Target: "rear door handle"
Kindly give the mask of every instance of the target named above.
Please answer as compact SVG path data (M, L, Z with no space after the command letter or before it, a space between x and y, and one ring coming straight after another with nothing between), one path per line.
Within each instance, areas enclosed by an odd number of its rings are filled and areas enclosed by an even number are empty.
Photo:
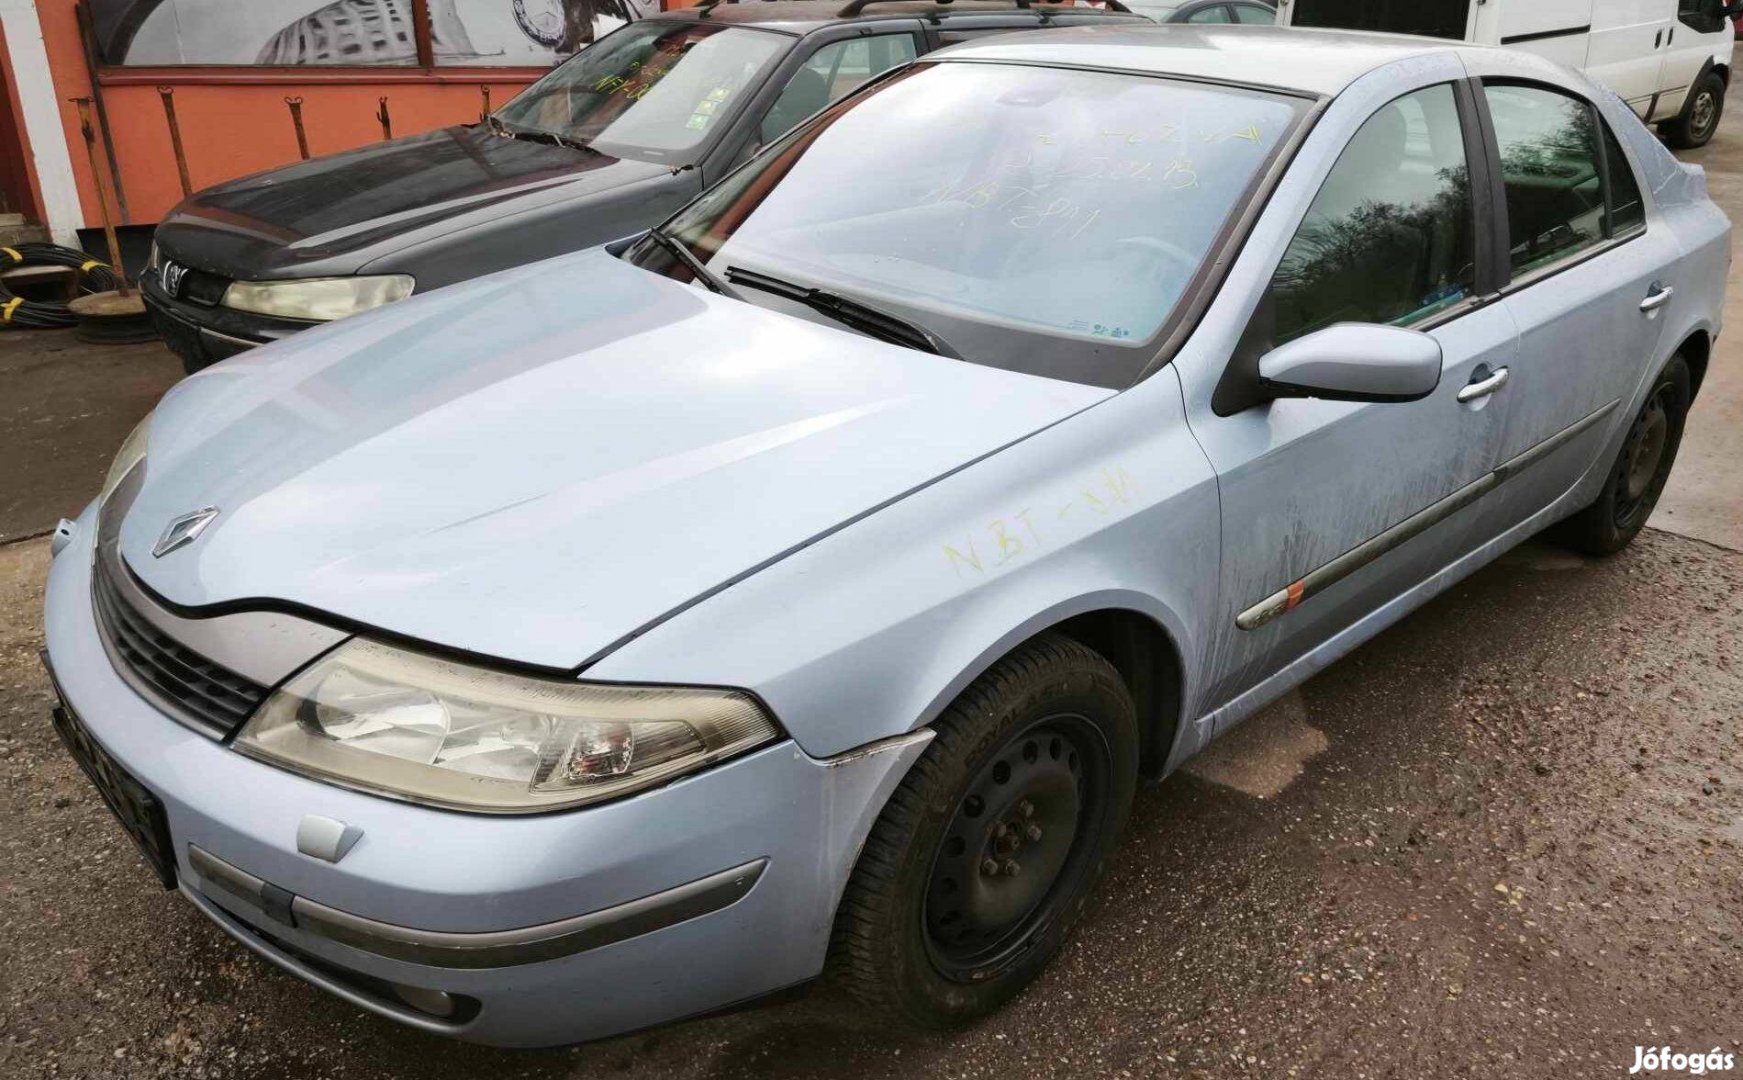
M1457 402L1468 403L1493 394L1505 385L1509 378L1509 370L1503 366L1486 377L1469 383L1457 392Z
M1666 304L1672 297L1674 293L1674 287L1661 285L1655 282L1647 296L1639 303L1639 310L1643 312L1652 312Z

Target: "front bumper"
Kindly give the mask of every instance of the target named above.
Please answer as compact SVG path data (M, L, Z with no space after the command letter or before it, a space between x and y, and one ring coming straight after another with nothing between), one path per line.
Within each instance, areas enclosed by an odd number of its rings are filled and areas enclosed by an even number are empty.
M272 318L218 306L208 306L170 297L163 289L155 271L148 271L140 276L140 289L145 306L160 337L193 371L257 346L276 341L318 324Z
M173 721L143 700L114 672L97 634L90 594L94 512L88 509L51 569L46 605L46 644L63 694L104 748L164 804L182 891L233 936L280 966L373 1011L439 1033L495 1045L536 1046L598 1038L735 1004L811 978L822 968L837 900L863 840L885 800L927 741L927 731L820 762L786 741L650 792L580 811L521 817L457 814L379 798L319 783L254 761ZM532 928L587 929L591 915L619 925L617 931L584 939L578 952L502 965L468 966L437 953L393 952L366 937L347 943L319 925L297 926L296 900L391 936L469 947ZM621 918L629 905L760 865L744 892L722 907L624 936ZM298 853L296 838L300 820L313 813L360 827L364 837L336 865ZM383 984L442 992L476 1004L456 1019L433 1016L378 991ZM258 907L247 898L250 879L275 889ZM211 860L241 873L241 885Z

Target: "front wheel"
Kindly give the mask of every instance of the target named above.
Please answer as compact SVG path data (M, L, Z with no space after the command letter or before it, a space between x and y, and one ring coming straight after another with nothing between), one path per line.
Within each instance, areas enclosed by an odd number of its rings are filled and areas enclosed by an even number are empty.
M1697 80L1681 113L1677 118L1661 126L1672 146L1681 149L1691 149L1703 146L1711 140L1717 130L1723 110L1727 86L1717 74L1709 72Z
M1595 555L1613 554L1628 545L1644 526L1655 507L1675 461L1691 397L1691 375L1684 359L1674 356L1655 379L1629 429L1597 500L1556 527L1556 537L1576 550Z
M935 739L904 778L871 831L840 904L832 951L836 978L856 998L912 1026L938 1029L960 1026L991 1012L1033 979L1062 944L1082 910L1126 819L1136 782L1137 734L1134 704L1117 671L1098 654L1064 635L1048 634L1031 641L1000 661L966 690L934 724Z

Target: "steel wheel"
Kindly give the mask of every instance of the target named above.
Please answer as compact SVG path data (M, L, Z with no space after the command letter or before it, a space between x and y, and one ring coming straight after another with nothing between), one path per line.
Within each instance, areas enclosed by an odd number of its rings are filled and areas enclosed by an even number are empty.
M956 807L934 863L924 905L928 951L942 975L964 981L982 978L1011 961L1045 927L1060 895L1075 891L1070 887L1086 868L1080 838L1094 818L1083 811L1100 797L1107 768L1107 747L1091 724L1080 715L1047 717L1007 742L980 771Z
M1711 137L1719 115L1719 98L1712 90L1702 89L1697 95L1691 106L1689 125L1691 137L1703 143Z
M1662 385L1657 387L1636 418L1624 442L1621 452L1622 467L1615 472L1614 524L1619 531L1635 528L1650 511L1668 474L1669 457L1666 452L1669 441L1672 386Z

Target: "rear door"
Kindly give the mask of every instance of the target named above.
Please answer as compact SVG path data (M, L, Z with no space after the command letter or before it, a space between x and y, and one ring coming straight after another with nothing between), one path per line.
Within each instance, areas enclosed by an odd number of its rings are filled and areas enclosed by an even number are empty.
M1650 229L1636 172L1599 110L1583 97L1541 84L1488 80L1483 90L1490 152L1500 164L1496 173L1510 280L1502 293L1520 333L1519 355L1497 395L1507 417L1501 452L1509 479L1487 498L1481 538L1494 537L1533 517L1574 486L1590 467L1661 347L1663 305L1676 302L1667 287L1681 249L1665 228Z

